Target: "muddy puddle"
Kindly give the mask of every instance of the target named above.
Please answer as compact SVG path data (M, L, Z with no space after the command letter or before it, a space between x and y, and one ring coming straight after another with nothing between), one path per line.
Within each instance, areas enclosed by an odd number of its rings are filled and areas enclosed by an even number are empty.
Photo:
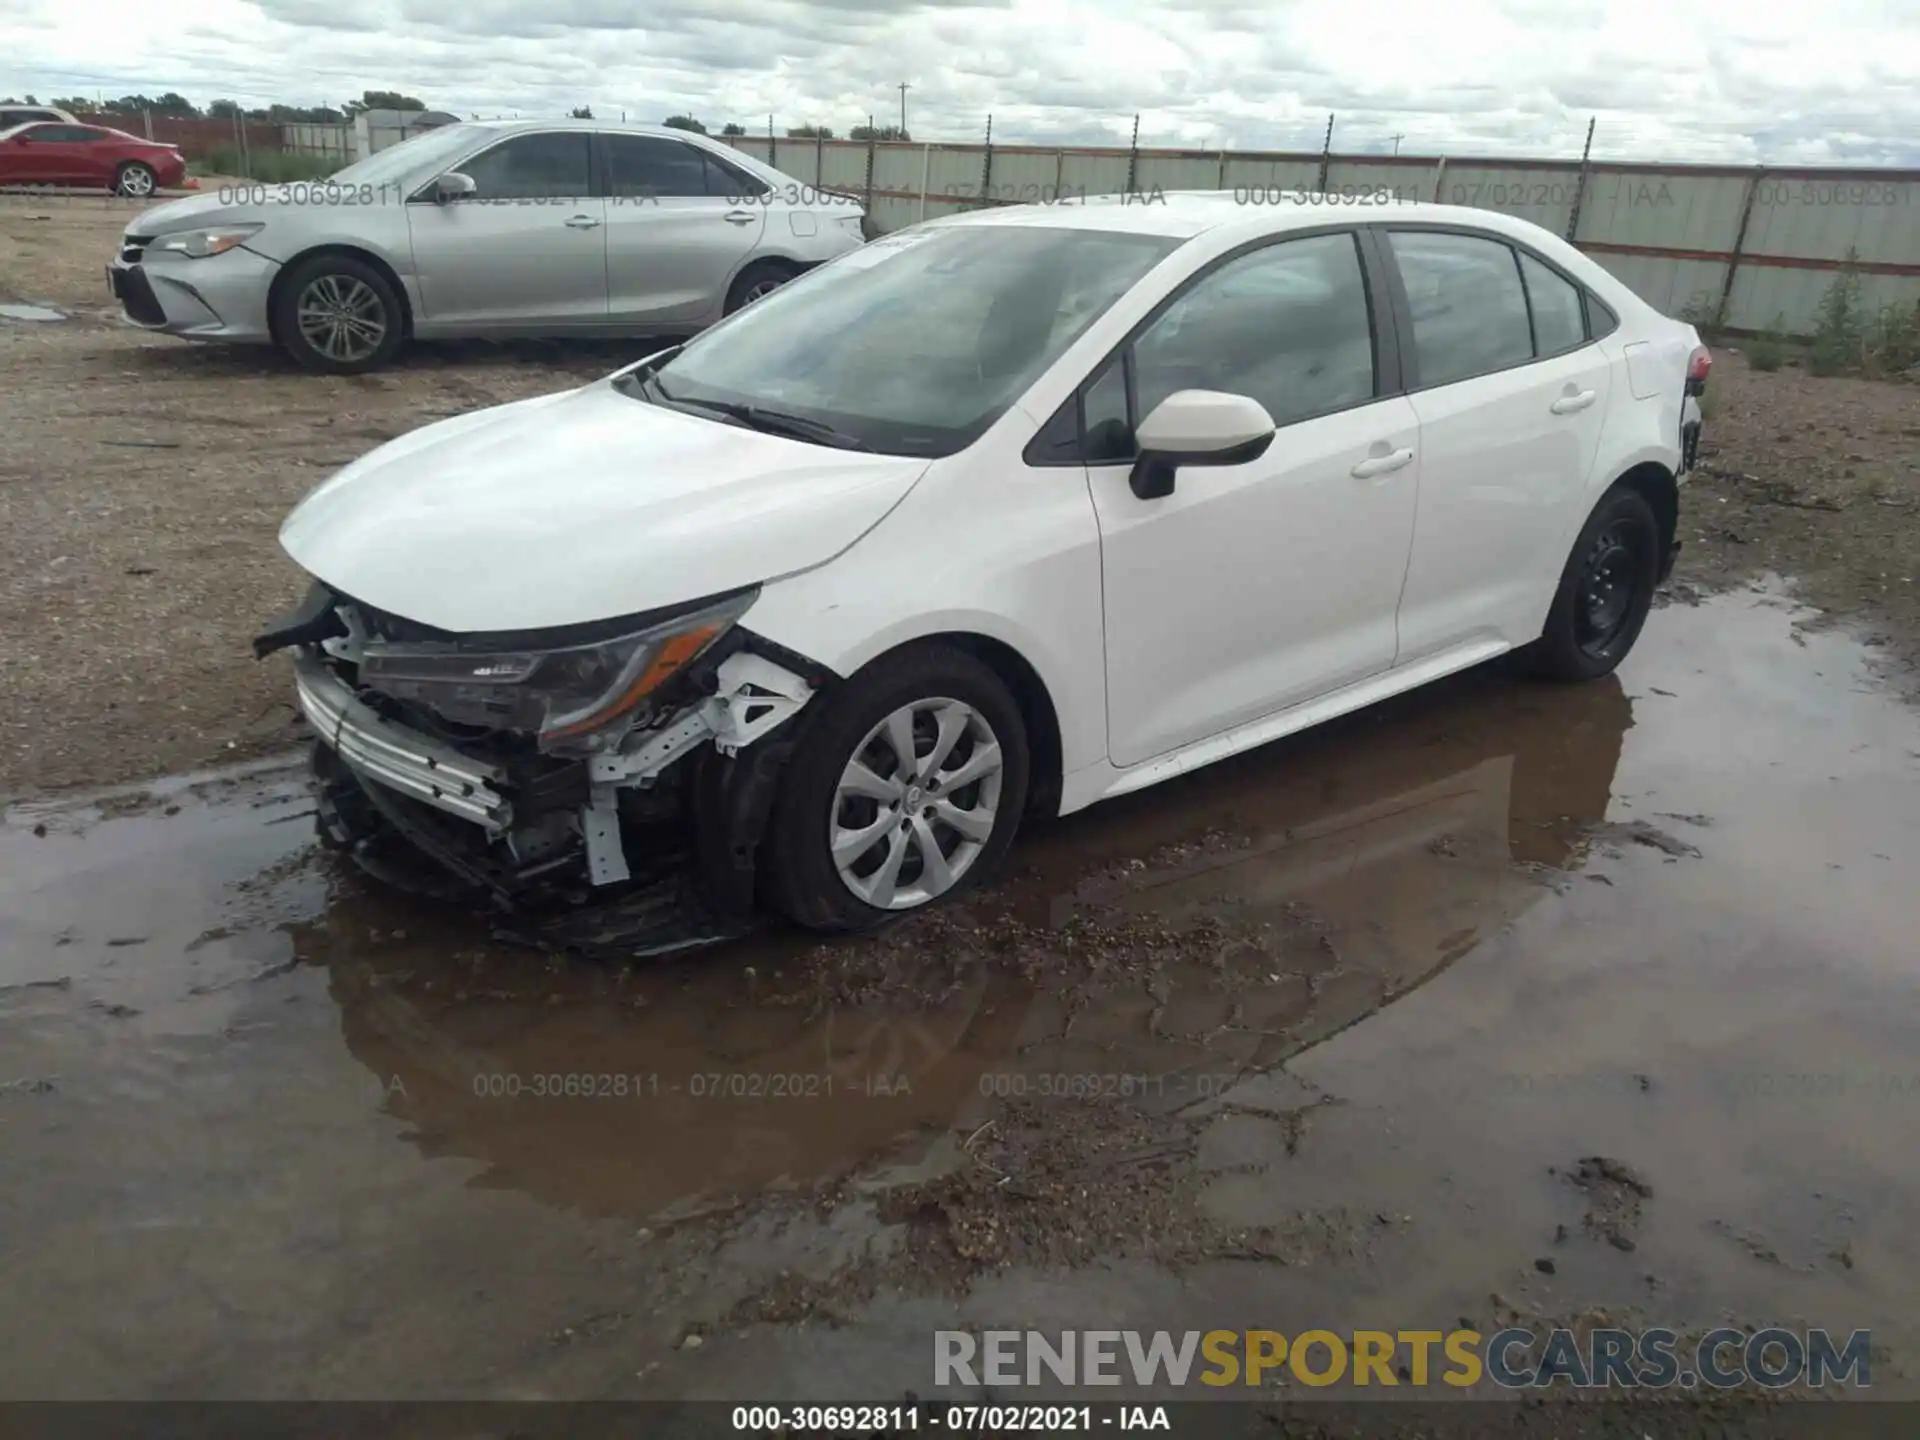
M315 852L298 775L273 765L88 804L14 808L0 831L0 1236L14 1280L0 1310L0 1395L736 1394L744 1365L760 1384L889 1369L900 1293L937 1293L990 1318L998 1294L1036 1324L1088 1307L1119 1324L1322 1324L1501 1318L1606 1303L1617 1313L1878 1326L1897 1345L1920 1254L1905 1223L1919 1180L1920 1063L1913 1048L1920 722L1873 685L1867 656L1842 635L1806 632L1774 589L1661 610L1619 678L1561 689L1476 673L1198 775L1029 832L1001 884L952 911L832 947L773 933L677 961L586 962L519 949L470 918L384 893ZM738 1322L752 1343L689 1355L683 1337ZM830 1301L837 1339L794 1329ZM1205 1273L1199 1293L1151 1276Z

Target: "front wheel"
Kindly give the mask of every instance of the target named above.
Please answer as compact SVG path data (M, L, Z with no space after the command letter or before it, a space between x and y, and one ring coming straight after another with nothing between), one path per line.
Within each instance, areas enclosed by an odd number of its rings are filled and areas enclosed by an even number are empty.
M155 172L147 165L137 162L129 162L119 166L114 176L113 191L119 196L138 199L151 196L157 188L157 178Z
M985 876L1011 846L1026 801L1030 767L1027 733L1019 708L998 676L976 657L947 645L927 644L881 658L823 701L823 709L807 723L786 771L764 845L770 902L802 927L824 931L858 931L955 895Z
M1604 495L1583 528L1564 569L1542 636L1523 653L1533 672L1546 679L1592 680L1612 672L1631 650L1649 613L1658 579L1661 552L1659 524L1645 498L1630 488L1616 486Z
M392 285L378 268L352 256L321 254L295 264L276 288L272 319L274 333L283 349L306 370L332 374L360 374L380 367L394 355L403 337L402 305Z

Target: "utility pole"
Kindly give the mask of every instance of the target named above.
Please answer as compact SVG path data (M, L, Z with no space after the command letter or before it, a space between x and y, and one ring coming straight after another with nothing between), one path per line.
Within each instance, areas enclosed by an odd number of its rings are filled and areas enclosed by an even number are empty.
M908 90L912 88L908 82L900 82L897 87L900 93L899 125L901 138L905 139L907 135L907 119L906 96Z
M1393 144L1393 154L1398 155L1401 142L1405 137L1404 133L1395 133L1391 137Z

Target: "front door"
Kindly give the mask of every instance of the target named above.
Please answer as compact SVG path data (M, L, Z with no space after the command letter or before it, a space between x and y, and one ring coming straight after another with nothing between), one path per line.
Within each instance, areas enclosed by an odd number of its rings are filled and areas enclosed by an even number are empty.
M591 181L590 142L587 131L555 131L515 135L455 167L476 182L475 194L441 203L418 197L406 207L425 326L432 328L538 329L605 324L607 310L606 201L596 195Z
M610 318L616 323L651 326L704 321L721 308L734 272L760 242L768 217L766 187L689 144L665 138L607 133L599 137L607 167L608 222L607 255Z
M1397 606L1412 540L1418 471L1416 418L1404 396L1381 397L1369 299L1356 235L1339 231L1277 241L1205 272L1147 328L1086 394L1089 477L1102 538L1110 758L1127 767L1387 671L1395 662ZM1235 467L1183 467L1167 497L1142 501L1131 490L1132 430L1163 398L1185 388L1248 394L1263 403L1280 428L1263 457Z

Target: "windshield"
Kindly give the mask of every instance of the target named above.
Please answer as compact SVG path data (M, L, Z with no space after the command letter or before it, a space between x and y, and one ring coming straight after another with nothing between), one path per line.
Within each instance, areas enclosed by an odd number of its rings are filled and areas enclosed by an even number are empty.
M987 224L913 229L875 241L783 287L697 338L656 373L659 389L671 402L754 407L818 422L856 444L886 453L933 456L953 453L975 440L1054 362L1088 325L1181 242L1175 238L1040 226Z
M335 172L332 180L354 184L386 184L450 158L481 139L486 132L482 126L455 124L424 131Z

